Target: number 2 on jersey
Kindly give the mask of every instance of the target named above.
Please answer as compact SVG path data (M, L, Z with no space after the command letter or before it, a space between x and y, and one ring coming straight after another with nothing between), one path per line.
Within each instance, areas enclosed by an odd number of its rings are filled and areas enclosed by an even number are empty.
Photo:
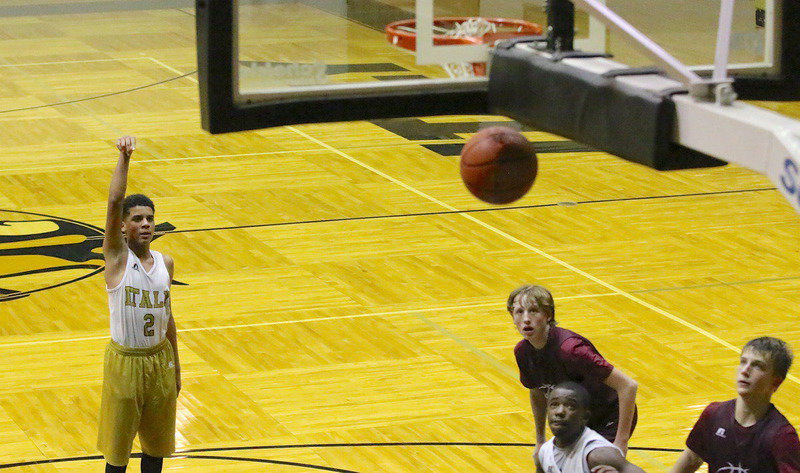
M146 314L144 317L145 322L144 329L144 336L148 337L152 337L154 335L154 331L152 328L154 325L154 314Z

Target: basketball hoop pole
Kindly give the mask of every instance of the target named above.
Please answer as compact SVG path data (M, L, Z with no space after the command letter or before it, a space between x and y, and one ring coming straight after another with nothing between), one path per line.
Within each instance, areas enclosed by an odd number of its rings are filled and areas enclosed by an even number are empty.
M574 20L574 5L568 0L549 0L546 2L547 16L547 45L550 50L557 51L572 51L573 47L575 27Z
M621 34L626 37L645 54L655 61L660 67L664 68L668 75L687 87L692 97L707 101L714 101L718 103L729 104L733 101L724 90L732 91L730 86L732 81L728 78L718 79L704 79L697 74L602 3L596 0L570 0L576 5L584 9L597 18L609 28Z
M712 78L714 98L716 103L720 105L730 105L736 100L737 96L733 89L732 83L732 79L727 76L727 68L729 55L734 9L734 0L721 0L720 11L714 67Z
M729 54L734 8L734 0L721 0L720 13L714 66L713 79L719 81L727 78L727 67Z

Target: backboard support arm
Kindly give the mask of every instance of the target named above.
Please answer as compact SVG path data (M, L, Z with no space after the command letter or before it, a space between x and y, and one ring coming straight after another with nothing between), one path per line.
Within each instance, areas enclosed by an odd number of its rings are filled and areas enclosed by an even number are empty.
M704 79L664 49L602 3L596 0L571 0L576 5L587 11L603 23L610 29L624 36L638 49L650 58L670 76L688 88L691 96L697 99L725 104L730 104L735 98L731 87L732 79L726 77L721 79Z

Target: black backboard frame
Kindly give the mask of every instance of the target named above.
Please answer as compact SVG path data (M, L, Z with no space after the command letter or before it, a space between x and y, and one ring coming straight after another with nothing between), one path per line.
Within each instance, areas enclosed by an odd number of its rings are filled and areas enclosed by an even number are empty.
M455 90L444 87L440 89L414 91L407 90L382 96L359 94L346 97L326 97L298 98L268 103L237 104L234 95L234 68L238 59L235 55L234 33L237 3L231 0L196 0L196 23L198 70L202 128L213 134L306 123L334 122L396 117L477 114L488 114L487 82L476 82Z
M750 76L740 75L734 79L734 88L741 99L760 100L800 100L800 1L794 0L782 0L781 23L775 26L781 31L781 50L779 72L776 76Z

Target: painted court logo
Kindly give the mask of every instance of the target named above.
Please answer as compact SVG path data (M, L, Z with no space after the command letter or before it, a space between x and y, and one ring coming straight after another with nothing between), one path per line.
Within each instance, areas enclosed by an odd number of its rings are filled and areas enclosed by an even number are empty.
M0 209L0 303L28 296L32 293L61 286L87 278L101 272L105 267L102 253L103 229L74 220L34 213ZM168 223L163 223L156 226L156 232L170 231L176 228Z

